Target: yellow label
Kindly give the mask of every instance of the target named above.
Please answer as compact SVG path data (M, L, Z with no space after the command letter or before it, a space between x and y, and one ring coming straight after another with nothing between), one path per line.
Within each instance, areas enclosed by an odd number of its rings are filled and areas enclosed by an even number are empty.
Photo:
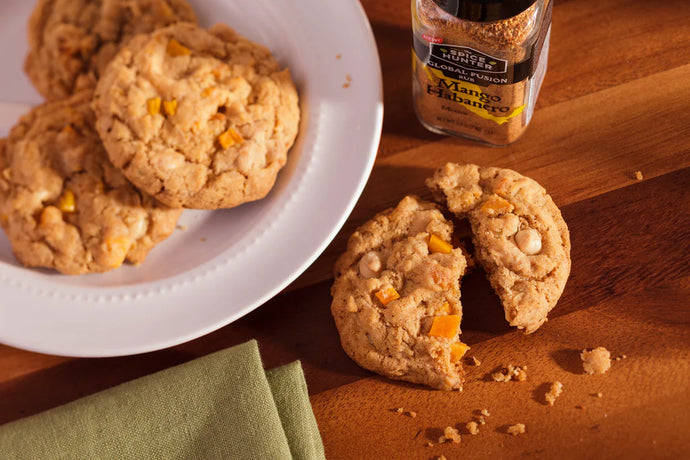
M505 115L496 114L496 112L503 113L510 108L504 107L495 107L490 105L491 101L488 96L480 86L460 80L449 78L444 75L440 70L431 68L425 65L424 69L429 79L433 84L454 96L452 101L457 103L473 113L485 119L490 120L500 125L521 114L525 108L526 104L521 105ZM413 55L413 69L416 69L416 60Z

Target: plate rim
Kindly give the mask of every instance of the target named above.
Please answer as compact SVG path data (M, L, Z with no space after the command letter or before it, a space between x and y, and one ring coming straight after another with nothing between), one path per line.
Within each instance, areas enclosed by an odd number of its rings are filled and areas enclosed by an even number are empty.
M339 216L326 234L320 237L320 243L313 247L303 261L278 283L266 290L251 303L241 308L232 310L222 319L209 323L204 327L198 327L185 334L179 334L168 339L151 342L107 347L101 349L75 350L70 345L58 344L52 346L35 343L31 340L15 340L0 336L0 343L25 350L62 356L77 357L108 357L132 355L159 350L184 343L219 329L233 322L264 304L283 290L303 273L319 257L340 231L357 203L367 183L374 165L381 139L383 120L383 90L382 73L379 56L374 34L361 2L354 0L350 3L356 9L356 14L366 35L365 39L369 45L368 51L373 59L372 68L376 70L376 75L372 76L373 90L378 97L370 106L374 122L372 130L373 135L367 139L366 161L363 163L362 172L346 205L339 211Z

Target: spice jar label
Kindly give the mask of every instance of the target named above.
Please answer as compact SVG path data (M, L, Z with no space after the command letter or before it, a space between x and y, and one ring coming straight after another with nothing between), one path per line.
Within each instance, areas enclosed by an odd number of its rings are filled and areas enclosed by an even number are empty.
M487 93L484 87L455 78L449 78L445 71L430 66L422 66L427 78L425 91L427 96L431 96L444 100L454 102L463 106L469 111L483 118L494 122L500 126L523 112L525 104L515 107L506 104L499 95ZM412 64L416 73L417 63L415 59Z
M412 0L413 51L412 55L414 108L417 116L425 127L437 133L465 136L494 145L507 145L519 138L529 124L546 68L553 0L510 1L458 0L453 2L442 0Z

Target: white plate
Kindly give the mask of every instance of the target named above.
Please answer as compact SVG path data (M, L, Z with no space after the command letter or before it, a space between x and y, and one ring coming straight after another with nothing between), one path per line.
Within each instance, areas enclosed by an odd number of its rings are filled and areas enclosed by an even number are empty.
M300 92L303 118L297 142L272 192L265 200L222 211L185 211L180 223L188 228L179 230L153 250L141 267L126 266L108 273L70 277L46 271L22 268L16 261L4 234L0 235L0 343L46 353L73 356L113 356L140 353L172 346L211 332L250 312L283 289L312 263L340 229L363 190L374 161L380 137L383 113L380 65L371 29L358 1L287 0L200 0L192 2L204 27L222 20L249 38L270 48L282 64L290 67ZM10 103L7 110L42 101L21 71L26 50L25 29L32 2L9 1L0 3L0 61L3 65L0 101ZM0 136L6 135L9 126L0 126Z

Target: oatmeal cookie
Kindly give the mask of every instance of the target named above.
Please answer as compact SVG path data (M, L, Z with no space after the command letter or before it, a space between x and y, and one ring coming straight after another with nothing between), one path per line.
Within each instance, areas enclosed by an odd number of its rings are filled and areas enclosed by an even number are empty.
M184 0L39 0L30 18L28 27L29 51L25 61L25 71L39 92L49 100L64 98L81 89L91 89L109 62L124 44L137 34L144 33L182 21L196 22L196 17L190 5Z
M169 208L137 190L110 162L93 126L95 117L90 107L92 91L84 91L64 100L46 103L23 116L11 131L4 148L0 147L0 222L8 237L17 258L26 266L53 268L65 274L79 274L105 271L118 267L126 260L135 264L142 262L153 246L171 235L181 210Z
M348 241L347 250L335 264L335 281L331 291L333 298L331 309L339 332L343 348L350 357L361 366L391 378L425 384L435 388L448 390L461 388L463 377L461 359L468 347L458 340L462 310L460 300L460 279L466 271L467 261L463 249L450 244L453 226L434 205L414 197L406 197L394 208L380 213L356 230Z
M97 116L97 128L103 139L110 158L134 184L170 206L208 209L227 208L262 198L270 191L296 137L300 115L297 92L288 70L282 70L268 50L241 37L224 25L216 25L208 31L193 25L181 23L134 39L112 62L99 82L94 103Z
M432 178L427 179L427 184L438 200L447 204L448 209L459 217L469 219L472 229L476 257L487 273L492 286L502 301L507 321L513 326L524 328L527 333L535 332L546 320L548 312L553 308L563 291L570 271L570 240L567 226L552 199L538 183L511 170L491 167L485 168L470 164L464 165L449 163L437 170Z

